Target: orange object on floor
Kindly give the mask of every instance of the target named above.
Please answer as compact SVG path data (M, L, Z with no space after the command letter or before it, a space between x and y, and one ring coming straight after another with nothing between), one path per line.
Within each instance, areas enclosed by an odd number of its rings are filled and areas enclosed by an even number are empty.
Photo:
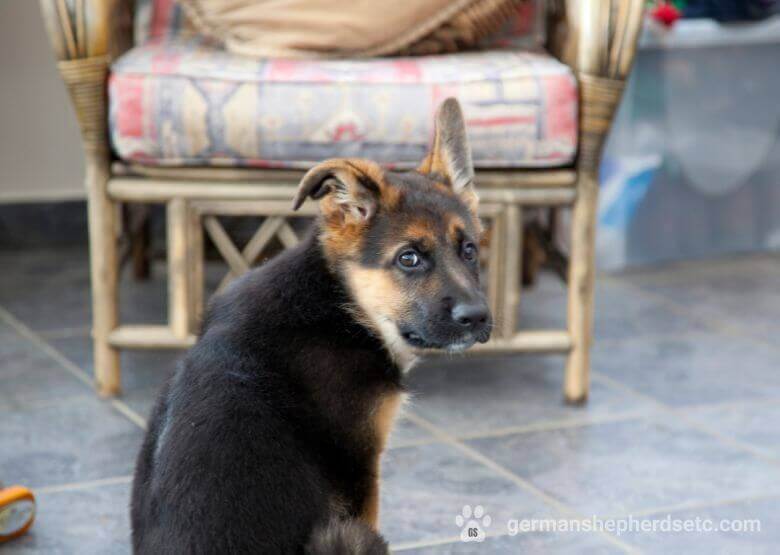
M24 534L32 525L35 515L35 500L31 491L23 486L12 486L0 490L0 544Z

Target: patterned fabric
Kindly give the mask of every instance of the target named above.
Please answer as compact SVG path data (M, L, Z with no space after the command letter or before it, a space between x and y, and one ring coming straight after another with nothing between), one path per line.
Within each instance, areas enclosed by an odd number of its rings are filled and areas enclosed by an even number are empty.
M229 54L197 38L182 39L150 42L126 53L114 65L109 84L111 138L117 154L124 159L159 165L212 165L276 167L307 167L328 157L366 157L391 165L412 166L424 156L433 132L433 116L439 103L448 96L457 96L463 105L476 166L485 167L545 167L569 164L575 155L577 131L577 89L569 68L546 54L501 50L424 57L353 60L256 60Z

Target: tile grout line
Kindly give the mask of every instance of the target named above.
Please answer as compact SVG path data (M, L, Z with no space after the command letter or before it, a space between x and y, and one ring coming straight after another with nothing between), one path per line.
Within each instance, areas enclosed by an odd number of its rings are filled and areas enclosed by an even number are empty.
M396 444L389 445L384 451L389 451L397 449L404 449L416 447L420 447L429 445L434 444L440 442L435 438L423 438L425 439L412 440L405 442L399 442Z
M600 281L626 283L627 279L642 277L649 277L656 280L660 279L663 284L673 285L685 278L680 276L680 272L687 272L694 275L710 275L712 271L723 270L725 266L743 265L751 262L763 266L767 264L773 267L772 271L777 271L780 260L775 252L770 253L734 253L728 255L705 258L698 258L663 261L649 266L641 266L614 271L602 270L597 272L597 279Z
M59 328L48 331L41 331L37 332L40 337L47 340L56 339L65 339L88 336L91 334L91 328L86 326L81 327L73 327Z
M93 387L92 380L78 367L19 320L4 308L0 306L0 318L16 331L20 335L36 345L74 377L86 385L91 389Z
M0 305L0 320L4 321L20 335L33 343L59 364L67 372L87 386L90 390L94 392L93 382L86 372L66 357L58 350L46 341L38 334L19 320L3 307ZM146 430L146 423L144 418L119 399L111 399L108 404L123 416L142 429Z
M120 413L143 430L146 431L147 427L146 419L120 399L111 399L110 404Z
M477 462L497 473L527 492L532 494L557 510L560 514L585 518L575 510L559 500L543 491L498 463L457 439L420 416L409 412L406 416L416 424L426 429L446 443L456 448ZM616 546L628 553L637 553L637 549L623 542L618 538L602 531L600 535Z
M690 413L694 413L707 410L723 410L745 408L748 406L765 406L780 405L780 397L767 397L769 398L747 399L728 401L690 405L675 409L681 412Z
M539 432L563 430L584 427L596 424L628 421L644 417L647 413L641 410L636 410L617 413L609 415L594 416L589 419L578 418L566 420L554 420L540 421L529 425L500 428L496 430L471 434L455 435L451 436L458 441L468 441L477 439L498 438L513 435L518 435Z
M606 519L625 519L629 517L638 518L644 518L657 515L701 509L718 508L745 502L769 500L770 499L776 499L780 500L780 493L773 493L769 494L762 494L731 498L710 502L703 501L699 502L682 503L665 507L652 508L619 515L606 515L599 518Z
M780 347L772 342L743 331L740 327L729 324L722 319L709 316L699 311L694 304L689 311L682 308L677 304L660 293L648 290L641 286L630 283L625 284L640 296L657 303L678 315L681 315L702 325L704 329L712 332L719 333L732 338L744 339L771 349L775 351L780 351Z
M633 334L627 337L614 337L595 338L593 341L599 344L608 346L621 345L631 345L646 342L648 338L655 340L679 340L681 336L680 332L655 331L641 334ZM689 330L687 333L691 335L703 335L704 331ZM717 331L709 327L706 331Z
M683 410L679 410L656 399L635 390L631 387L592 369L590 374L596 379L613 386L633 396L651 403L655 405L659 412L678 417L683 421L688 428L696 430L709 436L722 444L750 454L776 465L780 465L780 458L772 455L761 449L725 435L697 421ZM654 413L650 412L648 416L652 417Z
M455 544L461 541L459 536L451 536L447 537L431 538L427 540L411 541L401 542L397 544L391 544L390 549L391 553L399 552L414 549L439 546L444 545Z
M71 403L78 400L82 400L86 397L86 393L72 394L74 395L61 396L54 399L46 400L35 400L28 398L15 397L13 400L26 410L44 410L48 408L63 404ZM17 411L17 407L12 404L10 405L0 405L0 414Z
M133 475L125 475L114 477L87 481L62 484L49 486L37 487L33 488L36 495L41 494L46 494L93 489L94 488L113 485L126 484L132 482Z
M619 422L642 418L647 412L638 410L636 411L628 411L610 415L595 416L588 419L575 418L566 420L543 420L529 425L503 428L463 435L451 435L455 439L461 441L468 441L478 439L496 438L514 435L518 435L543 431L552 431L583 427L594 424L613 422ZM388 446L387 450L401 449L424 446L443 442L440 438L433 437L401 442ZM409 414L408 410L405 415Z

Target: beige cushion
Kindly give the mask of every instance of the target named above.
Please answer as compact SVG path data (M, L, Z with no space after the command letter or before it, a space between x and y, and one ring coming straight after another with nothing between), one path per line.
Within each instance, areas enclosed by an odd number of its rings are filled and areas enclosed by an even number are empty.
M274 58L351 57L368 57L403 53L412 54L452 51L475 46L483 38L494 32L508 19L516 14L518 6L527 0L436 0L414 1L380 0L181 0L190 17L201 32L222 42L229 51L250 56Z

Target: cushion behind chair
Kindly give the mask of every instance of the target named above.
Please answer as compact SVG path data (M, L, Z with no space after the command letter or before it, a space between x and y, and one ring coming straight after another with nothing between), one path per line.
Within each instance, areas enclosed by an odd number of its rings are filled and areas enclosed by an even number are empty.
M511 7L511 13L506 14L505 19L489 36L482 37L481 45L489 47L503 46L517 48L531 48L541 46L545 40L543 0L517 0L503 3ZM176 0L136 0L135 17L135 43L140 45L150 40L157 40L199 33L181 3ZM418 53L430 53L432 44L423 37L419 46L423 49ZM444 33L449 33L450 29L445 29Z
M271 58L371 57L387 55L450 52L476 47L480 40L494 33L504 21L510 19L517 6L529 0L427 0L423 2L398 2L394 0L373 0L369 2L345 0L180 0L198 29L205 35L216 39L230 51L248 56Z

